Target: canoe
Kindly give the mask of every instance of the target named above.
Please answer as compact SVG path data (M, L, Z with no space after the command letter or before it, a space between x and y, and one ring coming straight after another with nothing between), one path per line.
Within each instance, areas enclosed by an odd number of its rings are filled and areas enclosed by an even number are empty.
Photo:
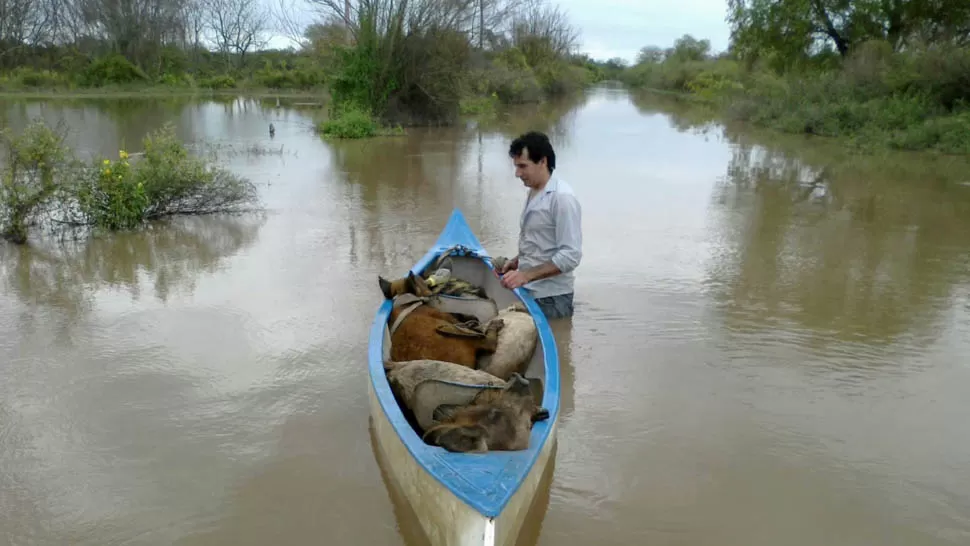
M386 378L383 361L390 354L389 317L393 302L385 300L378 309L370 332L368 353L370 410L375 439L387 465L387 469L416 515L431 546L497 546L514 545L553 452L559 412L560 381L558 355L553 334L548 322L528 292L522 289L508 290L500 284L490 257L459 210L455 208L435 243L411 269L417 276L446 252L453 257L453 274L482 286L500 309L518 301L525 305L535 321L538 331L538 343L525 375L529 379L540 378L542 387L542 407L549 411L549 418L533 425L528 449L519 451L490 451L486 453L454 453L425 443L405 417Z

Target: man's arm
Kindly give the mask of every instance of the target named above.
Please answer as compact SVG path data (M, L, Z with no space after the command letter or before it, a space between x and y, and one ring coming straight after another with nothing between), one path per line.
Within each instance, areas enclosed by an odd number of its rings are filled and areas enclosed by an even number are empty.
M530 282L572 271L580 264L582 254L581 207L576 196L568 194L557 194L554 213L556 220L556 238L559 248L549 261L523 271Z

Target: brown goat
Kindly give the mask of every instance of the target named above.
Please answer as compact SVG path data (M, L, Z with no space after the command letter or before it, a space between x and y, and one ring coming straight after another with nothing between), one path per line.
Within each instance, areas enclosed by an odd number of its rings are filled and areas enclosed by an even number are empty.
M498 333L505 324L500 320L492 321L484 333L457 326L460 320L451 314L420 302L412 310L408 304L393 307L389 319L392 329L402 312L409 312L391 334L391 360L402 361L427 359L451 362L475 369L479 355L493 353L497 347ZM430 296L430 291L422 277L410 273L405 279L391 283L379 276L379 283L385 296L408 294L424 297Z

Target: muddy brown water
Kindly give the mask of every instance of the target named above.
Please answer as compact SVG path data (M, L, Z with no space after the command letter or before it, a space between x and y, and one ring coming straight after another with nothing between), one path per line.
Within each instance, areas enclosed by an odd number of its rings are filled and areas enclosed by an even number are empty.
M141 231L68 244L37 240L30 248L0 247L0 545L71 545L422 544L413 516L386 479L369 431L365 362L368 329L380 297L376 276L404 272L432 243L453 207L460 207L492 253L513 253L523 192L505 152L510 138L531 126L551 132L558 149L559 172L580 194L584 215L584 259L578 273L575 318L555 324L562 358L563 397L557 456L520 543L545 545L640 544L772 546L859 545L966 545L970 538L970 171L965 161L896 153L874 158L854 158L838 145L709 123L704 114L666 99L603 88L574 101L521 111L485 124L413 131L407 137L327 144L311 132L312 107L248 99L4 100L0 118L15 128L35 116L63 122L78 153L116 154L122 144L136 152L143 133L171 120L186 141L214 144L220 161L259 183L266 211L258 215L177 219Z

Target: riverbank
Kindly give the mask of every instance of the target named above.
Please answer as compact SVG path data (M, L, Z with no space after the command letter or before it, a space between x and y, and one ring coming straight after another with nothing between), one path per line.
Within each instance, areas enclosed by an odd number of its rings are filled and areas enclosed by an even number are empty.
M245 87L225 89L216 89L192 87L173 87L161 85L146 85L129 87L77 88L50 88L0 89L0 98L54 99L103 98L198 97L208 98L213 97L233 97L241 95L254 98L312 99L318 102L325 101L328 97L325 89L304 90L276 89L261 87Z
M686 99L713 107L726 119L786 133L834 138L858 152L873 153L883 150L908 150L960 155L970 155L970 48L940 48L895 54L877 42L860 48L844 61L821 63L795 70L774 70L761 62L748 66L728 57L693 59L671 57L659 62L642 62L626 70L621 79L632 89L651 89L675 93Z

